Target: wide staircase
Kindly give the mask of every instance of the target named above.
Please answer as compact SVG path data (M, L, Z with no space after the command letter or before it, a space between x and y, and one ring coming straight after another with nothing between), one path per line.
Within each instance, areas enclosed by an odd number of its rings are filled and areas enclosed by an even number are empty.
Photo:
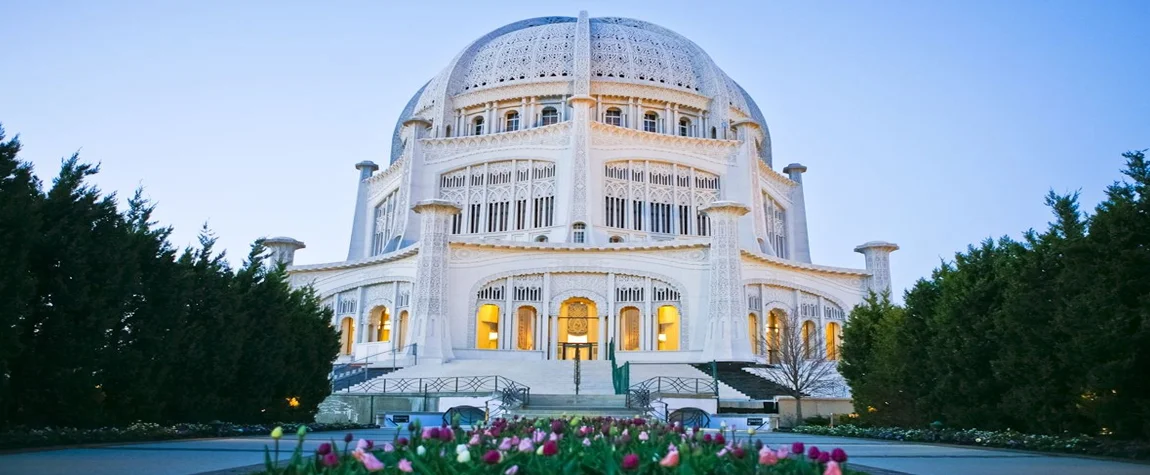
M509 361L487 360L453 360L443 364L419 364L399 369L387 374L386 379L401 378L405 379L428 378L463 378L489 376L499 376L528 387L532 398L538 395L558 394L575 395L574 371L575 366L573 361ZM601 360L580 361L580 376L579 395L614 395L610 362ZM349 386L345 392L371 392L379 386L379 379Z
M507 416L516 415L529 418L542 418L566 415L571 416L596 416L629 417L635 416L640 411L627 408L627 395L582 394L578 395L570 394L532 394L528 405L508 411Z
M755 368L764 366L760 364L747 362L719 362L714 364L717 378L721 383L719 387L728 386L742 394L744 398L755 400L772 400L777 396L785 394L785 388L763 377L747 371L746 368ZM699 371L711 372L711 363L693 364Z

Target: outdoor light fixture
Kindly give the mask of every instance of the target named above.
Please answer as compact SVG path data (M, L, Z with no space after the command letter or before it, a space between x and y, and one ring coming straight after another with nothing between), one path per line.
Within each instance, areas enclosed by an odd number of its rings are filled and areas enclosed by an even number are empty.
M658 335L658 341L662 342L666 342L667 341L667 337L666 334L661 333L659 334Z
M489 340L497 340L498 338L498 332L490 332L489 335Z

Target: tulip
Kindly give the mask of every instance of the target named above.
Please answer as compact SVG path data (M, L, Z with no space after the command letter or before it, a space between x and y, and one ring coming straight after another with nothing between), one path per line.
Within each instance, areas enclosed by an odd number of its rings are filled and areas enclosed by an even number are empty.
M753 428L748 428L747 431L747 435L749 436L753 436L756 434L756 430Z
M721 445L726 444L725 438L723 434L721 433L717 433L714 439L714 442Z
M712 438L711 434L707 433L703 435L703 442L707 443L711 443L712 442Z
M737 459L742 459L745 455L745 450L740 446L736 446L732 451L733 456Z
M678 451L673 451L668 452L666 456L660 460L659 465L663 467L676 467L679 462L679 455Z
M350 443L354 438L353 434L349 433L346 433L344 437L344 442L346 443Z
M323 456L322 461L323 465L327 467L336 467L339 463L339 458L334 452L330 452Z
M584 438L582 442L582 445L585 447L589 447L592 445L590 439L586 438Z
M416 451L418 456L424 456L426 453L426 448L422 445L417 447Z
M776 454L779 459L783 459L787 458L790 454L785 448L781 448L776 451Z
M411 462L406 459L401 459L397 465L398 469L402 472L410 473L414 471L413 470Z
M465 451L457 454L456 459L457 463L467 463L471 461L471 456L469 451Z
M831 451L830 456L833 461L840 464L846 462L848 458L846 452L840 448L836 448Z
M332 445L329 443L322 443L316 450L317 455L322 456L326 455L332 451Z
M720 458L725 456L728 452L728 447L724 447L715 455Z
M272 439L279 440L283 435L283 431L282 427L276 426L272 431L270 435Z
M820 452L819 456L817 460L820 463L826 463L831 461L831 456L829 452Z
M636 469L639 465L639 457L633 453L629 453L623 457L622 462L622 468L625 470L631 470Z
M756 440L755 443L754 448L755 446L755 450L760 450L764 448L764 444L763 444L762 440Z
M523 438L519 443L517 449L521 452L530 452L535 449L531 439L527 438Z
M558 444L554 441L547 441L542 447L542 454L546 456L550 456L554 455L558 453Z
M512 442L510 438L504 437L498 447L499 451L510 451L512 447Z
M644 441L644 442L649 440L649 436L647 431L643 431L639 434L638 438L640 441Z
M562 434L565 428L562 420L554 420L551 424L551 431L556 434Z
M405 446L408 444L409 440L406 438L402 437L398 437L396 441L396 445L401 446Z
M298 428L297 432L297 436L302 440L305 436L307 432L307 427L306 425L302 425Z
M767 448L765 448L759 452L758 464L763 465L771 466L777 464L779 460L775 452Z
M805 449L805 445L801 442L796 442L792 444L791 451L796 454L800 454L804 453Z
M514 465L506 470L503 475L516 475L518 471L518 465Z
M446 442L450 442L454 440L454 433L452 430L445 428L441 428L439 432L439 440Z
M535 454L539 456L542 456L543 454L543 446L541 445L535 450Z
M727 425L726 421L721 421L720 425L720 429L724 429L724 431L727 427Z
M823 475L842 475L842 471L837 462L832 461L827 463Z
M355 449L361 451L370 449L370 446L368 442L364 439L360 439L357 443Z
M484 454L482 458L483 462L492 465L500 462L502 458L502 454L497 450L490 450Z
M379 471L384 469L384 464L375 457L369 452L364 452L361 459L366 469L370 472L374 472Z
M624 434L618 438L618 441L623 444L628 444L631 440L631 436L628 434Z
M423 430L422 439L439 439L439 427L430 427L432 428L427 428Z
M384 452L391 452L395 450L395 447L390 443L385 443L383 447Z
M468 443L468 445L473 446L478 446L480 443L480 436L477 434L471 437Z
M807 453L808 458L812 460L816 460L818 459L821 452L820 451L816 446L811 446L813 447L810 447Z

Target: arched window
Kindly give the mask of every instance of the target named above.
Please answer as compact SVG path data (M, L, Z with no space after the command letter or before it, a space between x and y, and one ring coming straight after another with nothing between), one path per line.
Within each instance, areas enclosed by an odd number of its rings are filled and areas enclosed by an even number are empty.
M572 224L572 242L577 243L585 243L586 239L586 224L579 222Z
M812 321L808 320L803 323L801 331L801 337L803 354L804 358L813 358L815 355L817 350L816 346L817 332L815 325Z
M784 314L779 310L776 309L769 312L767 321L766 338L766 342L768 354L768 362L772 364L776 364L780 362L781 335L784 318Z
M760 334L758 322L758 316L754 313L750 313L748 316L748 331L752 354L756 355L760 354Z
M541 242L539 243L548 242L548 239L546 235L539 235L533 240L536 242Z
M717 139L717 130L715 127L711 127L710 136L711 134L711 139Z
M511 111L506 114L505 129L507 131L515 131L519 129L520 121L520 117L518 111Z
M680 331L678 308L670 305L665 305L658 308L657 313L658 322L657 331L657 350L662 351L675 351L679 350Z
M476 117L473 121L473 135L483 135L484 126L484 120L482 116Z
M374 341L381 342L388 342L391 338L392 323L390 313L387 307L380 306L373 310L373 319L372 324L375 330Z
M516 324L517 336L517 350L534 350L534 326L536 318L536 312L534 308L529 306L520 306L517 311L517 320Z
M452 130L450 125L447 125L445 128L445 137L451 137L451 132Z
M405 347L407 342L407 335L409 324L409 312L405 310L400 313L398 324L399 322L396 347L401 348Z
M355 326L354 319L350 317L345 317L341 322L341 346L342 354L347 355L351 355L353 351L354 337L354 328Z
M553 107L547 107L542 110L541 121L542 126L550 125L558 123L559 117L557 109Z
M622 126L621 110L617 108L610 108L606 111L605 118L605 123L612 125L618 126Z
M648 112L644 114L643 125L644 131L649 132L657 132L657 127L658 115L654 112Z
M608 239L610 243L622 243L624 239L620 236L612 236Z
M625 307L620 311L619 326L620 324L619 332L622 337L620 340L620 350L625 351L634 351L639 350L640 316L640 312L638 308L634 307Z
M483 304L478 310L476 318L477 322L476 348L481 349L498 349L499 345L499 324L500 310L498 306L491 304Z
M839 324L835 322L829 322L826 327L826 334L825 338L826 342L826 355L828 360L838 360L841 346L841 328Z
M689 136L690 126L690 120L682 117L679 121L679 135L684 137Z

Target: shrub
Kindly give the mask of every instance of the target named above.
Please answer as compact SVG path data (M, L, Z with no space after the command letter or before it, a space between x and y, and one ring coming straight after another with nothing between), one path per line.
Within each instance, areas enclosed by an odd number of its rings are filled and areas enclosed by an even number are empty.
M0 433L0 450L61 445L181 439L188 438L246 436L269 433L276 424L237 424L218 422L203 424L185 424L163 425L152 423L139 422L123 427L105 427L90 429L82 429L65 427L51 428L17 428ZM370 425L343 423L312 423L306 425L309 431L340 431L374 427ZM281 424L287 430L298 430L299 424Z

